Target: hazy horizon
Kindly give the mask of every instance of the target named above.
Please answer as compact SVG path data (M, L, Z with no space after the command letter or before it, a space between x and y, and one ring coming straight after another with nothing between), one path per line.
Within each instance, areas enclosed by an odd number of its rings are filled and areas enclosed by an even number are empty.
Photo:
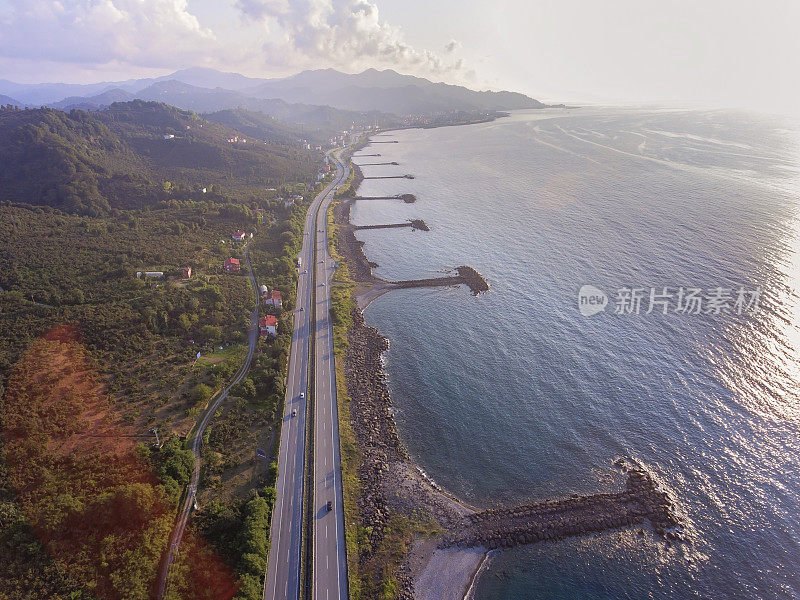
M447 0L432 5L418 0L237 0L222 4L209 0L61 0L0 0L0 78L20 83L92 83L163 76L189 67L207 67L254 77L282 77L308 69L331 68L346 72L385 68L472 88L517 91L545 101L627 104L687 105L714 108L750 108L766 112L797 113L800 96L800 39L793 30L800 19L800 5L784 0L771 0L756 7L743 1L677 2L667 11L661 2L624 0L612 6L582 1L565 5L547 1L527 2L505 0L489 5L463 5Z

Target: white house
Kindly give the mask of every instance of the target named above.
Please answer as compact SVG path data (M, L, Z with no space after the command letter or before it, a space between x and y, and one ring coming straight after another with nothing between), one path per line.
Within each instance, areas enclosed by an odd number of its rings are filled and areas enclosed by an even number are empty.
M282 308L282 296L281 292L273 290L273 291L262 292L262 299L265 305L272 306L279 309Z
M259 328L261 337L267 336L271 336L275 337L277 334L277 318L272 315L266 315L259 320Z

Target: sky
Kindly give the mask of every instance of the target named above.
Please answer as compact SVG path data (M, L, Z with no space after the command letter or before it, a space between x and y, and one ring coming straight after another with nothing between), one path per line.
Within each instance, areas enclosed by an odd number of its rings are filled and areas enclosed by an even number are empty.
M614 103L648 103L668 105L747 108L794 114L800 112L800 0L605 0L494 0L487 2L412 0L0 0L0 78L24 83L43 82L86 83L162 75L196 65L261 77L284 76L309 68L333 67L346 72L386 68L479 89L510 89L547 101Z

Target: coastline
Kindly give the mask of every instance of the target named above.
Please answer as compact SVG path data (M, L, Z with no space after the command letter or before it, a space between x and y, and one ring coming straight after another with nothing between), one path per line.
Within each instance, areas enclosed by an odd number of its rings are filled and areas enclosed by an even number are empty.
M637 464L622 469L629 473L624 492L578 496L520 506L483 510L465 503L436 484L409 455L398 434L382 360L390 342L375 328L366 325L362 311L377 297L400 286L372 275L374 264L368 260L350 222L351 199L340 197L330 210L335 225L334 246L347 274L346 283L351 303L348 311L341 377L347 389L347 412L358 451L358 478L357 519L362 530L370 533L360 541L357 556L348 555L358 562L357 574L365 579L363 598L383 584L396 592L395 597L405 600L460 600L469 597L482 571L488 568L488 556L497 549L591 533L648 522L656 533L670 539L679 539L680 529L671 499L660 487L653 474ZM387 546L394 547L388 561L385 551Z
M332 237L335 255L342 259L337 272L337 286L351 302L345 304L348 314L337 319L337 379L340 384L340 419L351 434L357 450L348 452L356 466L357 476L350 475L351 508L347 523L358 521L360 535L368 526L371 534L367 540L360 539L359 548L349 547L348 562L358 562L357 577L369 579L362 571L369 571L380 546L395 533L400 519L407 534L401 537L402 557L392 565L394 573L382 571L381 578L394 582L397 599L462 600L472 586L486 557L486 548L441 548L444 529L457 530L467 526L466 516L478 510L439 487L410 456L398 435L382 360L390 342L377 329L367 326L362 312L373 299L393 289L392 284L374 276L369 262L350 225L351 200L341 197L331 205L329 217L334 233ZM354 174L347 191L354 197L363 178L360 168L351 161ZM369 597L362 581L354 581L351 573L351 587L366 592L360 597ZM442 568L449 574L447 579L441 577ZM350 160L357 147L346 158Z

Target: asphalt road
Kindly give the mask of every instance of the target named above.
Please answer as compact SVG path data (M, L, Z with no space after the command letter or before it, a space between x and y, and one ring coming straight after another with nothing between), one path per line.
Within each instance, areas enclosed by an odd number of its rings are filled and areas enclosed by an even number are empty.
M342 489L333 332L333 328L330 316L331 298L331 279L336 265L328 253L327 209L332 199L332 194L323 200L318 214L316 240L317 249L316 280L315 341L314 440L313 545L314 562L312 572L313 600L346 600L348 596L346 554ZM340 161L336 155L332 155L339 179L346 180L350 169ZM331 511L327 507L327 502L331 502Z
M260 297L250 262L248 245L245 249L245 257L248 274L254 293L255 303L248 332L249 339L247 356L239 370L223 391L219 394L206 411L194 433L191 446L194 457L194 463L193 470L181 509L170 537L168 552L162 564L159 575L158 590L158 599L163 598L167 588L169 570L176 557L181 540L195 501L199 481L200 467L200 452L204 431L221 404L227 399L231 388L241 381L249 369L254 355L258 338L258 322Z
M300 593L300 568L303 519L303 484L307 406L308 397L300 399L300 394L307 391L310 354L310 323L314 294L311 281L311 274L315 266L313 262L315 223L320 205L325 201L329 202L333 195L333 189L343 181L341 168L334 179L315 199L310 206L304 228L304 238L300 255L302 263L299 277L286 389L285 408L282 424L278 460L277 494L271 523L270 548L263 596L264 600L297 600ZM297 416L292 417L292 410L297 410Z

